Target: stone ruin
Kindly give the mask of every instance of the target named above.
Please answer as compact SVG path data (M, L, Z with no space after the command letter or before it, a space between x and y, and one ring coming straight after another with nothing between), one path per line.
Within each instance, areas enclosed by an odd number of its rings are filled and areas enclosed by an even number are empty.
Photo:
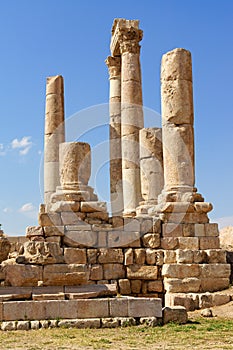
M110 183L112 216L108 215L106 203L98 200L93 188L88 185L91 172L91 150L89 144L82 142L65 142L64 97L63 79L60 75L47 78L44 147L44 203L40 207L38 227L27 227L26 241L1 264L1 295L0 316L3 321L52 319L59 317L67 319L91 319L95 326L121 324L117 317L135 319L153 317L159 320L181 320L184 315L184 306L188 311L229 301L229 295L217 292L229 288L230 265L226 261L226 252L220 249L218 225L209 221L208 214L212 209L212 205L204 200L195 187L192 68L191 53L178 47L162 56L161 71L162 128L144 128L140 58L140 43L143 33L137 20L114 19L110 49L112 54L105 60L109 71L110 93Z

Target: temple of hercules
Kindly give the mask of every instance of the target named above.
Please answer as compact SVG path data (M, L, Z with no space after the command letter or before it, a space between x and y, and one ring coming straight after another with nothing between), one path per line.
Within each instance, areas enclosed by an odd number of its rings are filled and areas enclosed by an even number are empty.
M140 59L140 52L143 41L143 33L138 20L114 19L110 43L110 53L105 62L109 73L109 96L110 182L111 214L107 209L107 204L99 200L94 188L88 185L92 170L90 145L85 142L65 142L64 81L61 75L48 77L46 83L44 145L44 202L40 206L37 226L27 226L25 242L14 246L6 240L7 253L2 260L0 277L2 294L12 296L0 304L1 321L28 320L76 319L98 328L114 321L120 326L126 321L134 324L145 318L154 322L187 321L187 311L229 302L227 291L230 281L231 267L226 260L226 252L220 248L218 224L209 222L208 214L212 209L212 204L206 201L195 186L195 160L192 59L190 51L179 47L164 54L161 61L161 109L162 127L144 128L142 77Z

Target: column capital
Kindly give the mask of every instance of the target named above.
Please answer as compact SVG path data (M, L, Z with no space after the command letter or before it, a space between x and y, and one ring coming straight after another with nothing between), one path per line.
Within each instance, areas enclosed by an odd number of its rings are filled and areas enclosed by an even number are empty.
M143 35L143 31L137 28L133 27L127 28L128 27L124 27L122 28L118 28L118 40L120 47L120 53L122 54L126 52L135 53L140 53L140 47L139 43L142 39Z
M105 62L108 67L110 79L113 78L121 76L121 59L120 57L116 57L108 56Z

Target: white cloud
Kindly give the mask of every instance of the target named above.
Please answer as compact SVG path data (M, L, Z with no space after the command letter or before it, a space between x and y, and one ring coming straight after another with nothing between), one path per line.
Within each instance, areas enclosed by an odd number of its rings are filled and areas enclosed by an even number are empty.
M35 210L35 208L32 203L27 203L23 205L22 206L19 210L19 212L31 212Z
M32 146L32 142L30 141L31 137L29 136L25 136L20 140L17 139L17 138L12 141L11 144L12 149L19 149L19 154L22 155L26 155L29 151Z
M2 144L0 144L0 156L4 156L6 153L5 148L4 150L4 145Z

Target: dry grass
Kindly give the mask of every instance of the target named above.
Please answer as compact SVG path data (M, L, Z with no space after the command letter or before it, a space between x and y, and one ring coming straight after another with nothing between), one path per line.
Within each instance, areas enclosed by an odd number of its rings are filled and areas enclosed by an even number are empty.
M88 329L84 330L78 329L43 329L36 331L28 331L0 332L0 349L3 350L9 349L14 350L49 350L53 349L60 350L104 349L119 350L141 350L146 349L175 350L187 348L194 350L212 349L217 350L233 349L233 320L200 319L191 321L185 325L179 325L171 324L161 327L149 328L141 326L124 328L108 329Z

